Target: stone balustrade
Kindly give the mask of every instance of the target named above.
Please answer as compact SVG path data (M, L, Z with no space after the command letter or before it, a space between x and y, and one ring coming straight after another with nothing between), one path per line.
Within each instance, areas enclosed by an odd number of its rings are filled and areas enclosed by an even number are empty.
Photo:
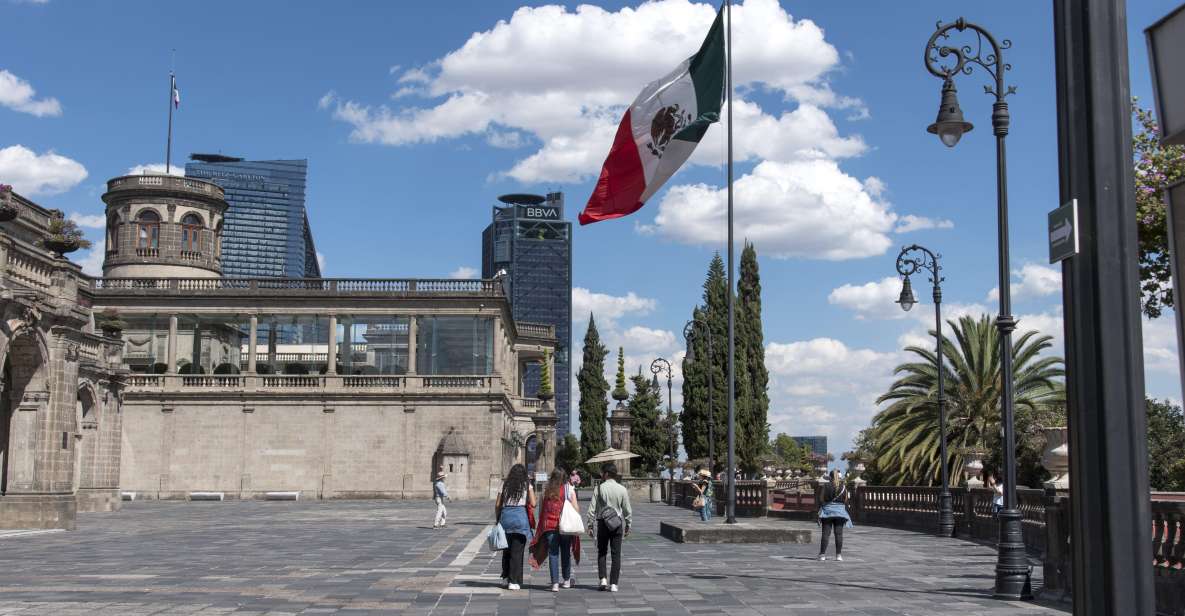
M516 322L516 327L520 335L527 337L550 339L555 337L555 325L526 322Z
M178 294L189 295L195 292L223 296L252 295L280 292L287 294L296 291L324 296L381 294L395 296L461 296L502 297L502 286L498 281L488 280L420 279L340 279L318 278L167 278L138 277L134 278L97 278L89 280L89 290L105 295L140 294L150 290L153 294ZM527 324L541 331L550 327L550 336L554 337L554 327L534 324Z
M182 177L158 175L130 175L111 179L107 183L108 193L120 190L140 190L145 189L157 191L180 191L188 193L199 193L218 199L224 199L224 190L214 183Z
M437 376L415 375L258 375L241 374L233 375L194 375L130 374L125 379L127 391L133 393L196 391L215 391L256 392L302 390L320 390L328 393L367 390L379 392L434 393L454 393L499 395L504 394L501 377L497 375L457 375ZM515 399L521 409L537 409L540 401L533 399Z

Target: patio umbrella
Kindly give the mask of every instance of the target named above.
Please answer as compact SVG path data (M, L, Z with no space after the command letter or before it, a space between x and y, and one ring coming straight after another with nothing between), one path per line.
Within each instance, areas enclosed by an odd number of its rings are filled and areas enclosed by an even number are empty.
M626 451L620 450L613 448L608 448L587 460L585 464L592 464L640 457L639 455Z

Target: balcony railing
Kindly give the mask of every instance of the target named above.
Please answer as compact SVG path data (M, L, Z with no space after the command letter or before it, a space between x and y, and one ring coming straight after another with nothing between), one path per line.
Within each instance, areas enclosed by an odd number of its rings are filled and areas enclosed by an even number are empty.
M316 390L327 393L367 390L376 392L431 393L456 393L486 395L503 393L501 377L494 375L423 376L419 375L261 375L238 374L234 375L195 375L131 374L125 380L129 394L175 391L254 391L258 392L299 390Z
M158 175L131 175L114 178L108 181L107 186L108 191L143 189L158 190L174 190L209 195L219 199L224 198L224 192L222 188L213 183L187 178Z
M137 295L149 290L173 294L191 294L195 292L218 295L235 295L293 291L319 295L366 295L381 294L415 296L463 296L502 297L502 285L494 280L409 279L337 279L315 278L96 278L90 280L90 287L95 293L112 294L133 290ZM552 327L540 325L540 329Z
M549 339L555 337L555 325L527 322L516 322L515 325L519 334L526 337L543 338Z

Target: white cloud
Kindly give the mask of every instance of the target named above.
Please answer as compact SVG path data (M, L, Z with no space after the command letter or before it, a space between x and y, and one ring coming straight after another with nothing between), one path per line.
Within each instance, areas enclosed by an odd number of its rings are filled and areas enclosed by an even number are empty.
M734 184L736 236L749 239L766 255L783 258L797 257L839 260L882 255L891 243L889 236L897 217L886 203L876 200L859 181L841 171L835 161L819 159L784 163L765 161L758 164L751 173L740 178ZM658 233L686 243L718 245L726 209L726 190L702 184L673 186L660 202L654 226Z
M16 111L30 114L38 117L49 116L60 116L62 112L60 102L53 97L37 99L35 89L26 81L6 70L0 68L0 106L8 107Z
M838 340L821 337L809 340L786 343L771 343L766 346L766 364L772 374L779 376L792 377L803 375L826 376L841 376L864 375L891 368L898 355L894 353L884 353L868 349L855 349Z
M582 287L574 287L572 291L572 312L574 322L586 322L590 312L604 326L612 323L617 319L628 314L639 315L650 314L657 306L657 300L641 297L630 291L624 296L617 296L594 292Z
M1173 375L1179 375L1177 335L1172 313L1170 312L1158 319L1144 319L1142 326L1142 337L1143 341L1145 370Z
M166 175L166 163L149 163L147 164L141 164L131 167L127 170L126 175ZM184 176L185 174L183 165L172 165L168 167L168 175L179 176Z
M448 278L455 279L473 279L477 277L479 273L475 268L464 266L460 266L456 269L448 274Z
M903 215L898 221L898 226L893 230L897 233L906 233L916 231L934 229L951 229L955 227L953 221L946 219L935 219L913 215Z
M866 283L862 285L845 284L833 290L828 297L828 302L833 305L838 305L856 312L858 318L904 319L910 316L895 302L899 299L902 286L902 280L895 276L889 276L878 281ZM915 297L920 300L920 294L915 289Z
M633 326L622 332L623 346L634 353L659 353L668 352L676 348L677 342L674 333L668 330L656 329L640 326Z
M662 75L697 50L717 10L712 4L675 0L658 0L614 12L590 5L578 5L574 11L555 5L521 8L488 30L474 33L465 44L441 58L403 72L399 84L423 89L406 92L438 100L429 106L377 107L327 94L318 105L332 109L333 118L351 125L353 141L403 145L485 134L495 126L521 131L538 139L542 147L517 162L504 174L522 182L575 181L597 173L623 110L644 84ZM774 0L750 0L734 7L735 85L742 90L761 88L800 103L796 110L775 117L749 101L736 102L737 159L775 158L781 160L803 155L852 156L866 149L860 138L841 138L830 118L819 107L851 109L861 116L862 102L833 93L825 77L840 64L837 50L824 40L823 31L810 20L796 20ZM720 166L719 153L703 152L692 161ZM613 45L604 44L611 33Z
M51 195L64 192L72 188L87 177L88 173L83 165L69 158L50 151L40 155L21 145L14 145L0 149L0 176L6 184L11 184L17 192L27 195Z
M1060 267L1049 266L1035 263L1027 263L1019 269L1014 269L1012 281L1010 287L1012 299L1016 299L1042 297L1062 292L1062 276ZM995 287L987 294L987 301L997 301L999 296L999 287Z
M86 215L77 212L73 212L68 215L69 220L74 221L78 226L87 228L98 229L104 229L106 225L106 218L101 214Z

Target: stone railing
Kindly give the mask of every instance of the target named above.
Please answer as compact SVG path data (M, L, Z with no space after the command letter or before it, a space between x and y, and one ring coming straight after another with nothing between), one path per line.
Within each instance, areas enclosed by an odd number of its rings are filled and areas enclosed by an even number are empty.
M17 250L10 250L7 256L7 275L26 286L44 290L51 286L53 267L45 260Z
M131 175L114 178L107 182L107 191L144 189L157 190L172 190L209 195L218 199L224 199L224 190L216 184L199 180L174 176L156 175Z
M515 325L518 332L521 336L528 337L550 339L555 337L555 325L516 321Z
M488 395L503 395L500 376L343 375L267 375L261 374L207 375L159 374L136 374L126 377L128 393L174 392L199 390L206 391L229 391L278 392L294 390L318 390L326 393L368 391L379 393L450 393Z
M283 292L300 291L320 295L386 294L395 295L451 295L493 297L502 297L502 285L497 281L489 280L417 279L335 279L313 278L96 278L90 280L90 290L103 294L142 293L148 291L176 294L207 293L222 295L248 295L278 291Z
M735 512L737 517L767 517L770 501L770 493L768 484L764 481L741 480L736 482L736 507ZM691 509L698 492L693 486L693 482L688 480L678 480L673 483L674 506ZM726 491L727 487L725 483L718 481L714 483L715 503L715 515L724 515L727 504Z

